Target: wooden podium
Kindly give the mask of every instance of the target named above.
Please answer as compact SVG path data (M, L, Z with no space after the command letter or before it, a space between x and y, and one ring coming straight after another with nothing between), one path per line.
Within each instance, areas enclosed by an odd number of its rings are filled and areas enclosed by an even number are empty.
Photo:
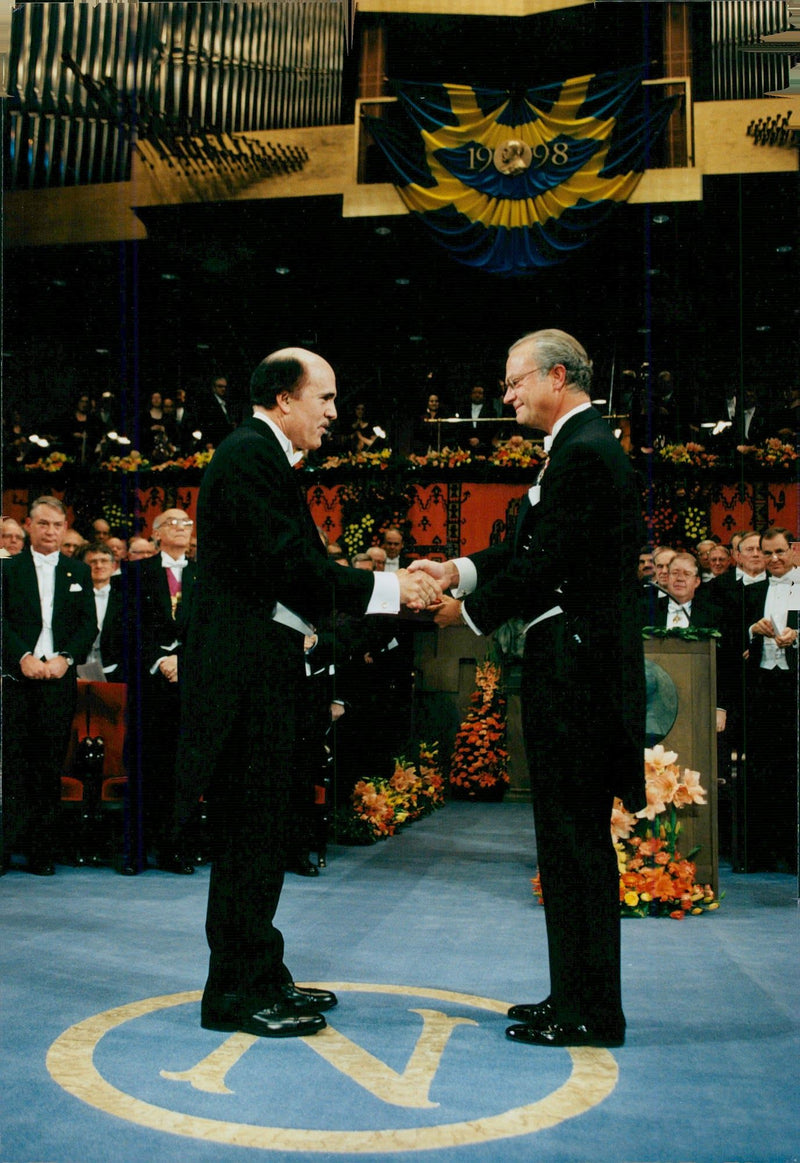
M678 766L700 772L700 782L706 793L706 805L691 805L677 810L681 827L678 847L683 857L699 845L699 850L693 859L697 867L696 882L703 884L709 883L717 895L719 870L717 795L716 680L716 644L715 640L693 641L667 638L645 639L645 656L663 669L674 683L678 696L677 716L671 730L661 741L666 750L676 752Z

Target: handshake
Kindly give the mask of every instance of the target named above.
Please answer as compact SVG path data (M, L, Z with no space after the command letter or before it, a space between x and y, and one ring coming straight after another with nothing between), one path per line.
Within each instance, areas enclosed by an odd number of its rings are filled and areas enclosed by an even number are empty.
M445 595L443 591L457 586L459 582L459 573L454 561L440 562L427 559L413 561L407 569L402 569L397 572L400 589L401 604L410 610L418 612L428 609L434 613L434 622L441 626L462 624L461 602Z

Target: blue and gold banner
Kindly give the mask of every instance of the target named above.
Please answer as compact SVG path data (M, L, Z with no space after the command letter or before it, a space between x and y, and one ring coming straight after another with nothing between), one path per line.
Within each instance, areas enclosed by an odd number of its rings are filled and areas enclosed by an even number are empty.
M615 205L628 200L647 166L649 153L673 112L676 100L643 86L640 69L580 77L534 89L498 90L460 85L396 82L397 97L412 123L406 132L375 118L366 118L370 131L397 174L397 188L403 200L459 262L508 276L560 263L585 244Z

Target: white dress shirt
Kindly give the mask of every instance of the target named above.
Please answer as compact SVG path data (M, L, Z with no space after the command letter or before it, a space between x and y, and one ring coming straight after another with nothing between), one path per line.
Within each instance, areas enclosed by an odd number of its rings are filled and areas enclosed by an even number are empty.
M779 634L787 628L788 616L794 583L789 573L780 578L770 578L764 608L764 618L770 619ZM789 670L785 649L778 646L772 638L764 637L760 667L769 670L776 669Z
M55 568L59 559L59 551L48 554L42 554L36 551L32 551L39 593L42 627L33 652L36 658L50 659L56 655L54 648L52 626L55 578Z

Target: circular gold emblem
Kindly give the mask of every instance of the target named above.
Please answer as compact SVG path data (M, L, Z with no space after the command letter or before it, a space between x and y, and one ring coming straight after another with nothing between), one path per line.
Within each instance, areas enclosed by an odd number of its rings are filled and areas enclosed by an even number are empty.
M92 1106L127 1121L156 1130L203 1140L267 1150L322 1152L330 1154L403 1151L451 1147L530 1134L582 1114L605 1099L617 1084L617 1065L607 1049L570 1048L571 1069L567 1080L543 1098L490 1115L435 1125L365 1130L309 1129L218 1120L159 1106L123 1092L105 1079L94 1064L95 1052L104 1036L124 1024L175 1007L200 1001L199 990L150 998L100 1013L67 1029L50 1047L46 1065L53 1079L69 1093ZM446 1026L479 1024L470 1018L449 1016L435 1009L413 1009L414 1014L422 1015L429 1038L422 1034L403 1077L330 1027L302 1041L359 1084L358 1057L368 1058L387 1074L394 1086L416 1094L411 1099L387 1099L400 1107L437 1107L420 1095L420 1080L427 1074L434 1079L439 1058L447 1039ZM230 1094L224 1075L259 1039L238 1032L227 1037L190 1071L161 1073L162 1078L191 1082L196 1089L220 1095ZM422 999L504 1015L510 1003L451 991L390 985L337 982L323 985L338 992L369 993Z
M493 159L495 167L502 174L512 176L523 173L530 167L532 159L532 151L526 143L517 139L508 139L500 144L494 151Z

